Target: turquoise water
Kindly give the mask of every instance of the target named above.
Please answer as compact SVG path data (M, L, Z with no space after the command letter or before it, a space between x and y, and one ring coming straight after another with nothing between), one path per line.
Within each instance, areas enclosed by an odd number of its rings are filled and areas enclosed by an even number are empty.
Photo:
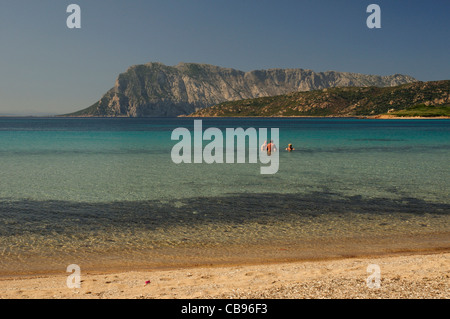
M99 254L118 265L126 259L145 262L147 256L173 259L180 247L201 248L258 245L295 245L319 238L330 240L356 237L367 240L389 236L436 235L436 246L449 248L450 180L450 120L290 119L203 119L203 127L234 128L280 128L280 150L292 143L297 150L290 153L281 150L279 171L273 175L260 175L260 164L174 164L171 159L171 149L178 141L171 141L171 132L179 126L193 130L193 118L128 119L0 118L0 236L0 270L35 269L39 260L40 269L59 267L70 258L93 264L98 263ZM200 248L198 258L204 256ZM428 248L434 245L427 241Z

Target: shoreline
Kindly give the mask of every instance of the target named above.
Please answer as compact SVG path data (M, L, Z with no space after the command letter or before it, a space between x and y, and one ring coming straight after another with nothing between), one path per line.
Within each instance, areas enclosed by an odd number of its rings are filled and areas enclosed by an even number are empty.
M427 119L431 120L440 119L450 119L450 117L443 116L437 117L402 117L387 115L360 116L355 115L353 116L177 116L184 118L229 118L227 119L234 118L269 118L273 119L288 118L286 119L295 118L299 118L330 119L378 119L382 120L393 119L416 119L420 120Z
M198 116L182 115L170 117L140 117L118 116L75 116L53 115L46 115L42 116L36 115L0 115L0 118L10 119L13 118L29 118L36 119L43 118L72 119L114 119L118 118L122 119L127 118L133 119L134 118L141 119L150 118L148 119L163 118L215 118L213 119L221 118L225 118L229 119L236 118L277 118L275 119L284 118L325 118L360 119L379 119L383 120L394 119L403 119L407 120L416 119L420 120L427 119L431 120L438 119L450 119L450 116L425 117L419 116L414 117L404 116L397 116L382 114L378 115L362 116L355 115L351 116L340 116L336 115L326 116L309 116L305 115L291 116Z
M431 117L415 116L417 117L406 116L402 116L384 115L375 115L373 116L369 116L363 117L361 118L374 119L431 119L450 119L450 117L446 116Z
M286 261L250 264L241 264L183 267L178 267L167 269L138 269L126 271L97 272L93 271L81 272L81 289L69 289L66 285L68 273L63 272L59 274L31 276L16 276L0 278L0 298L13 299L176 299L200 299L229 298L238 299L311 298L450 298L450 250L446 249L439 252L413 252L368 256L356 256L318 260ZM369 289L365 283L369 275L366 268L372 263L380 266L381 284L380 289Z
M0 280L11 278L30 278L42 276L53 276L65 271L67 266L71 264L77 264L86 272L104 274L140 270L153 271L158 270L185 269L201 267L219 267L274 264L294 262L315 262L337 260L349 258L363 258L422 254L450 253L450 233L446 231L433 231L424 233L396 234L385 233L377 236L355 236L337 238L333 237L308 239L301 236L294 240L273 243L267 241L245 245L228 243L223 245L213 244L209 246L205 246L198 243L186 243L177 247L155 247L147 249L135 249L131 251L116 249L97 250L83 254L77 254L76 250L56 252L52 255L38 253L34 254L4 256L0 265Z
M331 256L305 257L294 257L276 258L264 260L240 260L218 261L207 261L201 262L197 261L168 264L145 264L145 262L133 265L133 266L121 264L117 265L103 265L97 264L88 266L83 268L86 273L90 275L111 275L119 273L138 272L153 272L162 271L185 270L201 268L209 269L235 267L246 267L259 266L278 265L295 263L336 262L343 260L354 259L375 259L424 255L450 254L450 247L432 247L434 248L412 249L407 249L361 253L354 254L352 253L344 253ZM66 273L54 269L50 270L9 272L0 273L0 282L10 280L36 279L57 276Z

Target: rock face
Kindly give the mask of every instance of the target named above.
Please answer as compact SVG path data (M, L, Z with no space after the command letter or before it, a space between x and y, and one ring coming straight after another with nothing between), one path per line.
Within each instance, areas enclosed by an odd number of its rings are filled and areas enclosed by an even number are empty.
M285 94L292 92L314 90L335 87L357 86L361 87L372 86L382 87L399 85L416 81L413 77L402 75L380 76L338 72L332 71L317 73L310 70L298 69L272 69L247 72L205 64L181 63L175 66L167 66L160 63L147 63L149 64L132 66L126 72L119 75L114 87L110 90L96 103L86 109L67 115L72 116L112 116L145 117L175 116L186 115L201 109L227 101L232 101Z

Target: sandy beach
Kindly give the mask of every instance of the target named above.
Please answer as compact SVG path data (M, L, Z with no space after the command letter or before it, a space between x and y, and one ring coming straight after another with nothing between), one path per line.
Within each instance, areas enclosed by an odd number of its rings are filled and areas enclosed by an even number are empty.
M395 120L402 119L406 120L417 119L449 119L450 117L446 116L425 117L421 116L398 116L386 114L380 114L382 115L368 116L362 117L360 118L375 119L397 119Z
M323 298L332 299L363 298L367 299L378 298L427 298L450 299L450 252L438 253L352 258L334 260L306 261L253 265L243 265L185 268L160 270L100 273L91 272L85 273L81 272L81 287L69 289L66 285L68 273L35 277L12 277L0 279L0 299L192 299L196 298L209 299L244 299L248 298L275 299L310 299ZM380 270L380 287L368 288L367 279L372 273L368 271L368 265L378 265Z

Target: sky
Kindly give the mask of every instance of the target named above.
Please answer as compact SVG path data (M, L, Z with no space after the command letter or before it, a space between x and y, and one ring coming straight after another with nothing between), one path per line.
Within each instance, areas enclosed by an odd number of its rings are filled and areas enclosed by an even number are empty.
M303 68L320 72L329 70L381 75L400 74L410 75L421 81L429 81L450 79L450 18L450 0L419 1L415 0L270 0L127 0L38 0L0 0L0 114L62 114L83 109L98 101L105 92L114 86L117 76L132 65L153 62L175 65L181 62L205 63L247 71L272 68ZM369 15L366 10L371 3L381 6L381 29L369 29L365 23ZM65 23L69 15L66 10L70 4L78 4L81 9L81 29L69 29Z

